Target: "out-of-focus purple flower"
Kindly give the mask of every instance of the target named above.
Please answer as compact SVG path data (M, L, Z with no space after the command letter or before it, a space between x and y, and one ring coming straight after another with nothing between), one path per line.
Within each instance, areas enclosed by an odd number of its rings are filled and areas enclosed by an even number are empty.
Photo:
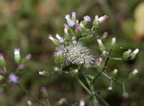
M72 12L72 18L75 18L76 16L76 12Z
M125 92L124 94L123 92L123 96L125 99L129 98L129 96L127 92Z
M92 34L90 35L93 37L96 35Z
M90 22L91 20L91 18L87 15L88 16L84 16L84 21Z
M24 64L20 64L19 67L21 69L22 69L26 66Z
M70 20L70 14L65 15L65 18L67 21Z
M46 92L46 88L45 87L41 87L41 92Z
M0 91L0 95L4 94L2 93L4 92Z
M13 73L12 72L9 76L9 81L12 83L18 83L18 77Z
M31 59L32 55L31 54L27 54L26 57L26 59L29 59L27 60Z
M76 36L72 36L72 40L76 40Z
M3 71L0 67L0 73L3 73Z
M3 59L3 54L0 53L0 59Z
M64 25L63 23L63 27L66 28L69 26L65 23Z
M76 32L80 31L81 28L80 25L76 24L75 26L75 30Z
M76 24L74 20L69 20L68 22L68 26L72 27Z

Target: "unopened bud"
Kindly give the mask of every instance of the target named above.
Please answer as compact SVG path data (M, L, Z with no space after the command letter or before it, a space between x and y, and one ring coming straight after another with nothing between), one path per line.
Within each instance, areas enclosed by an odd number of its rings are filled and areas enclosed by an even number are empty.
M116 38L115 37L113 38L112 39L111 45L112 47L115 46L116 42Z
M128 59L132 50L130 49L129 49L123 53L123 58Z
M132 60L136 57L136 56L139 51L139 49L136 49L130 54L129 59Z
M54 71L56 72L60 70L58 67L54 67Z
M118 72L117 68L116 70L115 68L112 73L111 73L113 77L117 77L116 76Z
M110 85L108 88L109 91L112 91L112 87Z
M50 75L49 74L47 71L43 70L44 71L39 71L39 75L46 76Z
M80 101L79 106L85 106L85 100L82 98Z
M19 63L20 61L20 49L14 49L14 57L16 62Z
M102 16L98 19L99 23L101 23L105 22L108 17L109 16L106 15Z
M76 20L76 12L72 12L71 16L72 14L72 20Z
M99 39L97 39L98 44L101 51L105 50L105 48L101 40Z
M45 87L42 87L41 90L43 98L44 97L48 97L48 95L47 91Z
M136 69L134 69L133 72L132 71L129 75L129 78L131 78L135 76L138 72L138 70Z
M66 98L61 98L63 99L60 99L58 103L61 105L63 105L67 104L67 102Z
M51 36L50 34L48 38L56 45L59 45L60 43L58 40L53 37L52 38L52 34Z
M107 58L108 54L108 52L104 50L104 52L103 50L101 55L103 58Z
M105 40L107 38L108 34L108 32L104 32L101 38L103 40Z
M122 96L123 96L126 100L129 96L127 92L124 92Z
M66 14L68 15L65 15L65 18L68 22L70 19L70 14Z
M98 15L96 15L94 21L93 20L93 25L96 29L99 25L99 19Z
M32 102L29 100L28 99L27 104L28 106L32 106Z

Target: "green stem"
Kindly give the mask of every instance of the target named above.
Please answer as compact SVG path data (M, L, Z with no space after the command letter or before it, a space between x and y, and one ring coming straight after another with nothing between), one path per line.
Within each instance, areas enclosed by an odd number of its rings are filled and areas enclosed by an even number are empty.
M17 86L22 89L25 93L34 99L35 101L43 106L46 106L42 103L36 98L27 91L23 86L18 83L17 82Z
M87 91L90 96L91 94L91 92L81 80L77 77L76 78L77 80L82 87Z
M90 96L93 94L86 86L78 77L76 77L81 86L87 91ZM98 102L96 98L93 99L94 106L99 106Z
M95 76L93 80L91 80L91 84L95 82L95 81L102 73L105 69L105 68L107 65L110 58L111 52L112 54L113 46L110 50L110 51L104 65L102 71L101 71Z
M93 91L94 100L93 98L94 104L96 106L100 106L99 105L98 101L98 100L105 106L109 106L107 102L99 95L97 94L93 86L90 82L88 78L86 77L85 72L82 68L81 72L82 71L83 76L85 79L87 83L88 84L91 91L92 93ZM94 103L98 103L98 104L96 104Z
M47 97L46 102L47 100L47 105L50 106L50 103Z
M120 58L110 57L110 59L115 60L121 60L119 61L123 60L127 60L128 59Z

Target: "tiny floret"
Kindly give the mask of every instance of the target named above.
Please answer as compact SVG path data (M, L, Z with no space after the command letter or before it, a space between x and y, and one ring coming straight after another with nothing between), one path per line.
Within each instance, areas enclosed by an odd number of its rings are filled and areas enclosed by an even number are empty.
M69 20L68 22L68 26L72 27L76 24L74 20Z
M72 12L72 18L75 18L76 16L76 12Z
M18 83L18 77L13 73L12 72L9 76L9 81L12 83Z
M70 19L70 14L66 14L68 15L65 15L65 19L68 20Z
M84 21L90 22L91 20L91 18L87 15L88 16L84 16Z

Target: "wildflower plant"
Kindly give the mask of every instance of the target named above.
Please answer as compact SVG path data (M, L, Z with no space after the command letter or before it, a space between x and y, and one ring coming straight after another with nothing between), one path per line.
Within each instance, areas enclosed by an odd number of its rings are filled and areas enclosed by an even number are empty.
M102 75L109 79L110 80L110 84L107 89L111 91L111 90L115 89L113 87L113 82L116 82L120 84L123 91L122 95L125 99L129 97L128 92L127 92L125 87L125 83L132 78L138 73L138 69L134 69L134 71L130 72L126 80L125 81L121 81L118 79L116 77L118 73L118 69L111 70L107 65L108 65L109 60L120 60L118 61L126 60L126 61L134 59L139 51L139 49L135 49L133 52L130 48L121 55L123 56L119 58L115 57L112 57L111 54L114 49L116 45L116 38L114 37L112 38L110 46L110 50L107 50L104 43L105 43L107 36L108 38L108 33L106 32L101 36L97 35L97 30L100 24L104 23L107 20L108 16L106 15L99 17L97 14L92 22L92 20L89 15L84 16L82 21L79 21L76 17L76 13L72 12L71 16L70 14L65 15L66 23L63 25L64 29L64 34L61 36L57 33L54 38L51 34L48 38L56 45L55 51L53 56L54 56L55 63L57 64L54 68L52 74L47 71L43 70L44 71L39 71L38 74L42 76L47 77L56 73L64 74L68 74L72 76L76 80L77 80L80 85L85 89L89 96L89 98L93 103L94 106L99 106L102 104L105 106L109 106L109 105L101 96L95 89L95 81ZM4 91L4 87L8 84L10 83L15 84L21 89L28 95L33 98L36 102L43 106L45 106L45 104L43 103L35 97L26 89L21 85L19 81L21 77L19 76L21 71L19 71L25 68L25 63L27 63L30 59L32 55L28 54L24 57L21 56L19 48L15 48L17 49L14 49L14 57L15 63L17 67L14 72L11 72L6 66L6 61L4 55L0 53L0 82L4 79L8 79L8 83L1 84L0 89L0 95L2 95ZM99 57L94 55L89 48L85 46L84 42L82 42L83 39L92 40L90 39L95 39L99 48L101 52L101 56ZM48 99L48 93L45 87L41 87L41 92L44 98L46 98L47 104L49 106L50 106L50 102ZM79 102L72 104L75 105L84 106L86 101L84 100L87 99L82 97L83 99L82 98ZM63 98L58 101L56 105L60 105L67 104L67 99ZM85 72L92 68L96 70L95 75L91 75L86 73L88 72ZM27 104L30 106L34 104L29 100L28 99ZM88 28L88 24L92 26ZM110 73L106 73L107 70Z
M116 45L116 37L113 37L111 41L110 47L112 47L108 51L104 44L105 41L108 36L108 33L106 32L101 36L100 37L97 33L98 27L107 20L108 16L106 15L100 17L96 15L94 20L92 22L92 20L88 15L84 16L82 21L79 21L76 17L76 13L72 12L71 16L70 14L65 15L66 23L62 26L64 26L64 33L61 37L58 33L55 38L51 35L48 37L56 46L54 54L54 58L55 62L58 66L53 68L56 74L58 72L72 75L87 92L89 96L93 102L94 106L100 106L101 103L105 106L109 106L109 104L99 95L95 89L95 81L100 77L98 76L103 75L110 80L110 85L107 89L111 91L113 88L113 82L116 82L120 84L123 91L122 95L126 98L128 97L128 94L125 89L125 83L139 72L135 68L134 71L130 73L125 81L121 81L118 79L116 77L118 73L118 69L110 70L107 65L108 65L109 60L120 60L118 61L126 60L126 61L134 59L139 51L139 49L135 49L132 53L132 50L130 49L124 52L120 58L114 57L111 56L111 54L114 49ZM82 39L86 39L89 40L94 39L97 41L99 49L101 52L101 57L94 56L91 51L88 47L86 47L82 41ZM94 68L97 72L93 75L89 75L85 72L89 70L89 68ZM85 82L81 80L82 76L85 80ZM91 27L88 27L88 23L90 23ZM106 73L106 71L110 72L111 73Z

